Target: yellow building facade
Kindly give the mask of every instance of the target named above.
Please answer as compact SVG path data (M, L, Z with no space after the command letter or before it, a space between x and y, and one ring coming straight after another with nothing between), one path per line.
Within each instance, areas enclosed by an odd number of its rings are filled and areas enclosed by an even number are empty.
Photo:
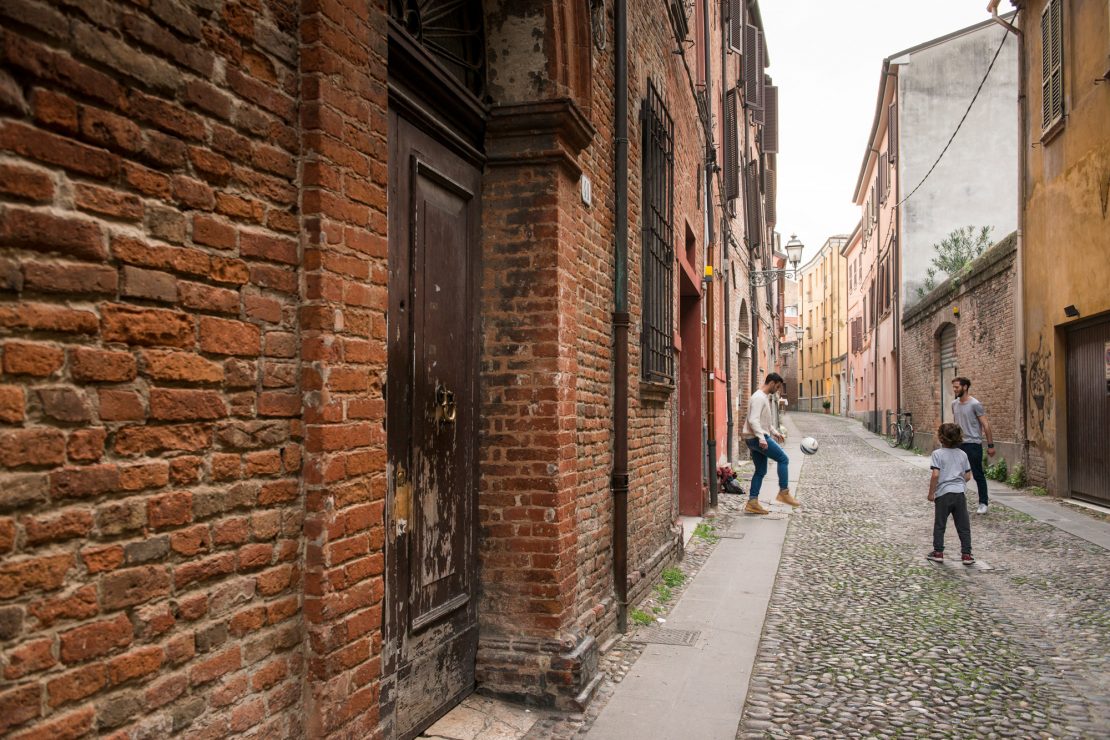
M1027 444L1027 475L1031 482L1046 486L1053 495L1086 499L1110 506L1110 3L1073 0L1030 0L1012 3L1020 10L1016 21L1022 43L1021 70L1026 103L1019 112L1024 147L1021 162L1021 225L1018 245L1020 273L1018 352Z
M848 236L839 235L828 238L821 250L800 269L798 285L799 295L799 318L803 331L798 361L798 410L821 412L827 408L829 413L844 414L848 408L847 341L846 299L847 295L846 260L841 254L841 249L848 240Z

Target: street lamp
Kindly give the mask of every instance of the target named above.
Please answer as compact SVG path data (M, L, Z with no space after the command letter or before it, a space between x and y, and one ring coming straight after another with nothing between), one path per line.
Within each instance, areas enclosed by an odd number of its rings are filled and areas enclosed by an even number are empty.
M756 287L764 286L782 277L796 279L797 272L804 248L803 243L798 240L796 234L792 234L790 240L785 247L788 259L793 269L769 269L751 272L752 285Z
M796 340L800 343L804 335L805 331L804 327L799 324L794 327L794 331L796 335Z

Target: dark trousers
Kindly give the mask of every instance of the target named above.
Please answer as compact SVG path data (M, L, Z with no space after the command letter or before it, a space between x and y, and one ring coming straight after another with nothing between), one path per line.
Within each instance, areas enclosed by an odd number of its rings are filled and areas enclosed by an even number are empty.
M966 495L962 493L950 492L936 498L934 502L935 506L935 514L933 532L933 550L939 552L944 552L944 539L947 521L949 514L953 517L961 545L961 553L971 553L971 543L970 520L967 508Z
M983 448L981 443L964 443L960 447L968 456L973 476L977 486L979 503L984 505L988 504L988 498L987 481L983 469Z

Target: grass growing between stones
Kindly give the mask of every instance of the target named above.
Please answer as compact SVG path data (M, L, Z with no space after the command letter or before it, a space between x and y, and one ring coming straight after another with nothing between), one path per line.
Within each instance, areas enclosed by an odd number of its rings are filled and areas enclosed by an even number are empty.
M655 618L650 614L640 609L633 609L630 616L633 622L638 625L643 626L649 625L655 622Z
M715 543L721 538L715 534L715 528L713 525L706 522L701 522L696 525L693 536L703 540L709 543Z

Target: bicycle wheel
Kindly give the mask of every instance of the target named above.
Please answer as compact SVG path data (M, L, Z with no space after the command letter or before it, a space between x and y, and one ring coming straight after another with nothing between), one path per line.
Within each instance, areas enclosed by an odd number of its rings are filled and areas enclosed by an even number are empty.
M903 430L903 436L904 448L907 450L912 450L914 445L914 430L912 424L907 423Z
M900 424L896 424L891 426L886 436L889 446L896 449L900 443Z

